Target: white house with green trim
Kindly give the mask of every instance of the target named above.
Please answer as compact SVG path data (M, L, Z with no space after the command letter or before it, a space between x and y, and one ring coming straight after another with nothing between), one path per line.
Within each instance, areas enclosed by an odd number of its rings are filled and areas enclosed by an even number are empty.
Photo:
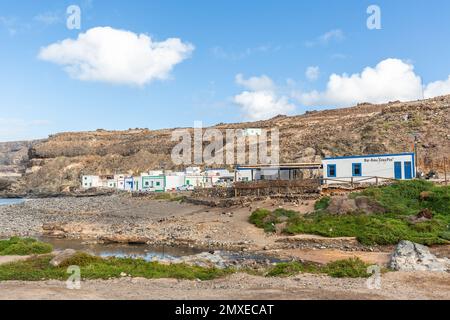
M154 176L148 175L141 175L140 177L139 186L138 190L142 191L157 192L164 192L165 190L165 181L166 177L163 175Z

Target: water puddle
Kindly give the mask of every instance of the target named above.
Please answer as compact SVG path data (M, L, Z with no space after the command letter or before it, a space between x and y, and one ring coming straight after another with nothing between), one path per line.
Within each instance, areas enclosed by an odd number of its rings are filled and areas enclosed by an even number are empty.
M25 201L24 199L16 198L9 198L11 199L5 198L0 198L0 206L10 205L14 205L24 203Z
M218 257L232 264L239 265L251 261L258 263L272 263L281 262L284 260L259 254L245 252L219 251L208 253L208 250L188 247L173 247L169 246L159 247L144 245L120 244L99 244L86 242L81 240L63 239L44 237L39 237L39 240L45 242L52 244L55 250L63 250L68 249L81 250L100 257L135 258L139 258L148 261L156 260L174 261L182 259L189 260L189 256L195 259L196 255L214 259Z
M145 245L117 244L93 244L80 240L60 239L44 237L40 237L39 240L48 243L52 244L55 250L73 249L85 251L97 256L104 257L133 258L140 258L150 262L154 257L163 258L177 258L194 255L205 251L203 250L186 247L157 247Z

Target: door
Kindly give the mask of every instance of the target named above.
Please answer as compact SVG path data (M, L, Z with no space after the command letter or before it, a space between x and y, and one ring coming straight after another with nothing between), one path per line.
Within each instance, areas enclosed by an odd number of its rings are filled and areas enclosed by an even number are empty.
M412 179L412 163L410 162L406 162L404 163L405 179Z
M402 167L401 162L396 162L395 161L394 166L395 179L402 179Z

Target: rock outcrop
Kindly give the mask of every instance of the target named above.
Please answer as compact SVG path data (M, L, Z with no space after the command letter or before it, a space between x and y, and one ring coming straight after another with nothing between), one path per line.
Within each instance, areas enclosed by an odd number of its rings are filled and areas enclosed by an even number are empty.
M390 268L399 271L428 271L443 272L450 271L450 260L446 258L438 258L429 252L428 247L408 241L401 241L397 246L391 258L389 265Z
M260 128L266 129L278 128L280 141L280 162L319 162L325 156L340 156L373 153L395 153L412 151L413 139L412 133L419 134L418 153L418 165L421 172L427 173L431 170L442 174L444 166L444 157L450 158L450 95L427 100L407 102L394 102L380 105L362 104L355 107L309 112L303 115L288 117L282 116L263 121L249 123L221 124L211 127L225 133L227 129ZM17 192L57 192L73 187L79 187L80 174L108 174L123 173L138 174L143 171L160 168L180 170L183 166L176 166L171 160L171 151L178 142L171 139L174 129L155 130L141 129L132 129L125 131L70 132L55 134L44 140L22 145L0 145L0 171L24 173L20 181L12 187ZM311 173L305 172L303 177L308 178ZM15 166L20 169L11 169L11 164ZM188 128L189 132L193 133L193 128Z
M386 209L374 200L369 198L365 196L359 196L353 199L347 196L337 196L331 198L327 211L332 214L340 215L349 214L374 214L385 213Z

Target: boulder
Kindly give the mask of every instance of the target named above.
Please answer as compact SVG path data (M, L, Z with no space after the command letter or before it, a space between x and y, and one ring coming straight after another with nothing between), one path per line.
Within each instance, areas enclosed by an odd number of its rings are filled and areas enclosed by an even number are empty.
M342 215L352 213L358 210L358 208L354 199L349 199L348 197L344 196L337 196L331 198L327 211L331 214Z
M64 263L67 260L73 257L76 253L76 251L72 249L67 249L59 253L50 261L50 265L54 266L52 267L57 267Z
M386 209L384 207L374 200L366 196L360 196L355 198L355 202L357 207L359 211L362 211L369 214L376 213L386 213Z
M429 247L408 241L401 241L396 247L389 263L389 268L399 271L426 271L443 272L450 271L450 260L446 258L438 258L429 252Z
M332 214L340 215L349 214L359 213L364 214L385 213L386 209L377 202L376 201L365 196L360 196L353 199L349 198L346 196L336 196L331 198L327 211Z

